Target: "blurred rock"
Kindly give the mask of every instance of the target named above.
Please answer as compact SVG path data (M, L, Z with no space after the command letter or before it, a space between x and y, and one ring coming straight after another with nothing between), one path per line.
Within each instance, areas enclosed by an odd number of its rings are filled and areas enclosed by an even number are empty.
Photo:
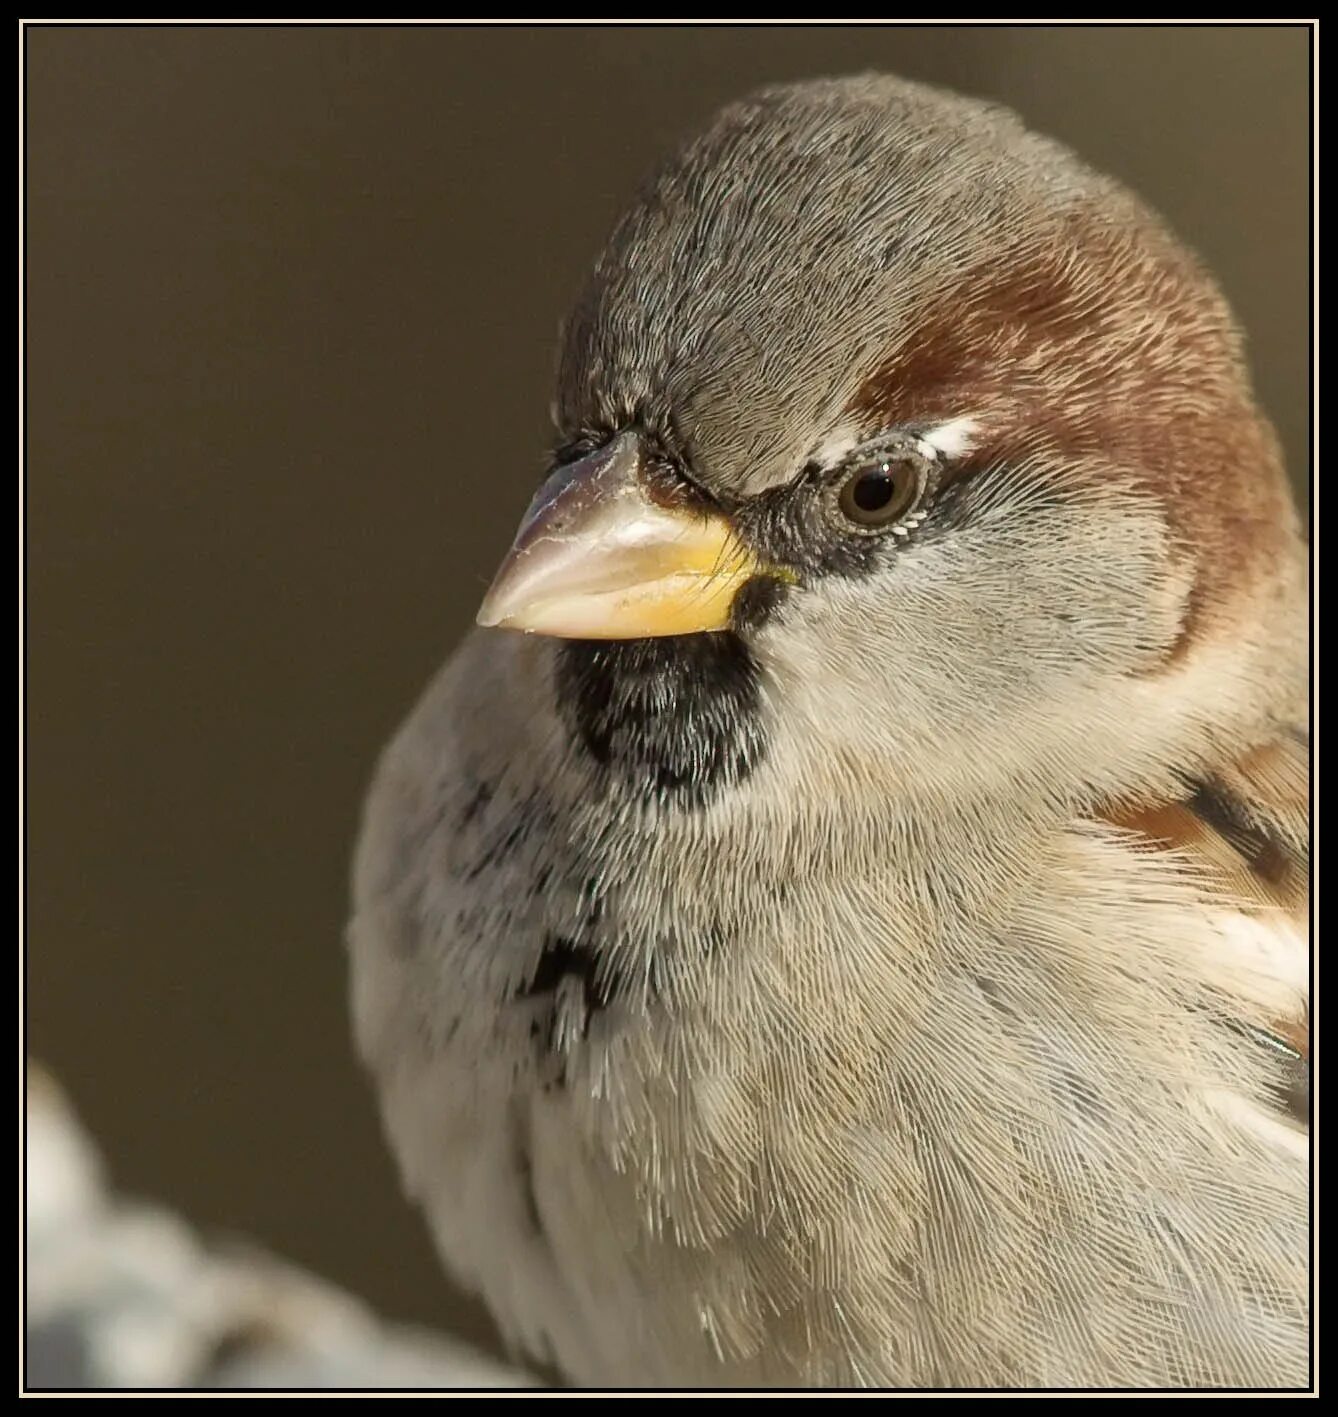
M98 1156L54 1082L30 1064L27 1091L27 1388L508 1388L532 1386L534 1380L446 1337L381 1322L360 1301L255 1249L205 1243L178 1217L160 1208L123 1200L108 1193Z

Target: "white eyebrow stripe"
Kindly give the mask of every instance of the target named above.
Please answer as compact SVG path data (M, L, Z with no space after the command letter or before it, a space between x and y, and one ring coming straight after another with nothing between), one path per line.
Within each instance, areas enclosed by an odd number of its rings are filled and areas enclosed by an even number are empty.
M971 416L962 416L931 428L920 435L921 439L932 447L937 453L946 458L960 457L974 447L974 435L980 431L980 424Z
M935 457L950 459L960 457L972 449L981 425L972 416L960 416L916 435ZM825 469L833 468L863 444L871 442L870 437L854 425L846 424L833 429L813 451L810 460Z
M865 439L854 425L841 425L828 434L813 451L811 461L825 469L832 468L858 447Z

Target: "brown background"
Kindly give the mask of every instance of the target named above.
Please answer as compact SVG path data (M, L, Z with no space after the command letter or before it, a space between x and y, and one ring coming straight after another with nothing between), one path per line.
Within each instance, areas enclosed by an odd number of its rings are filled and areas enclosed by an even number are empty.
M1000 99L1140 190L1209 258L1248 329L1260 390L1304 482L1308 425L1308 34L1302 29L85 29L28 31L28 721L30 1050L62 1075L125 1188L170 1201L207 1226L247 1232L362 1292L390 1312L487 1331L451 1298L397 1189L346 1034L342 945L347 858L361 791L375 751L464 627L541 466L555 327L625 195L656 155L720 103L765 80L880 67Z

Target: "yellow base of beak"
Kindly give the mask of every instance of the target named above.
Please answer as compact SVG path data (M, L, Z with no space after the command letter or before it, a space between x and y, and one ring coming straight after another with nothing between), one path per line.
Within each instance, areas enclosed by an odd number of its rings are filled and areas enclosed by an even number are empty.
M538 493L478 614L478 624L570 638L623 640L727 630L738 589L763 570L721 514L687 507L665 507L649 498L641 482L636 437L627 433L612 445L554 474Z

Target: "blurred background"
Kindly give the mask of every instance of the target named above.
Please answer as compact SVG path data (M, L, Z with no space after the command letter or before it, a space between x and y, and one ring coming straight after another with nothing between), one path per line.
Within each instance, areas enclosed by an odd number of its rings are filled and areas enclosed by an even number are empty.
M373 756L466 625L542 469L558 319L622 204L652 161L719 105L761 82L874 68L1001 100L1146 196L1215 269L1246 328L1261 398L1279 427L1298 489L1308 479L1309 33L1302 28L296 28L36 28L27 40L28 1048L60 1077L104 1153L117 1187L167 1202L211 1231L241 1232L371 1300L383 1312L490 1340L487 1321L439 1276L422 1224L401 1200L347 1035L343 945L348 857Z

